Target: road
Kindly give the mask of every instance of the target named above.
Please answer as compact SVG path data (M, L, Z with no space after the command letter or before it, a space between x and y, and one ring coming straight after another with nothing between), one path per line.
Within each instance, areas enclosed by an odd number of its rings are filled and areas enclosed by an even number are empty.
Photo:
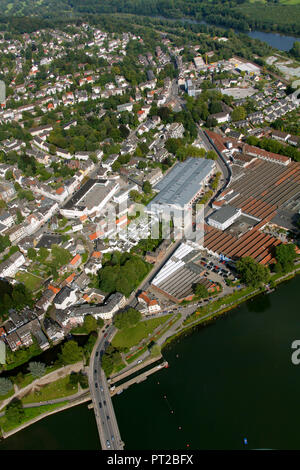
M102 333L99 337L91 355L89 373L89 381L91 397L93 402L95 415L101 444L103 450L123 450L124 446L120 435L116 418L113 407L107 380L101 366L101 358L103 353L117 329L111 324L103 335Z

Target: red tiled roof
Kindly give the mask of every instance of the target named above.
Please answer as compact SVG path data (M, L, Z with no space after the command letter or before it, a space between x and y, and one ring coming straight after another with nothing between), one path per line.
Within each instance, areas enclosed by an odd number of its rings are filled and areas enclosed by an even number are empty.
M54 293L57 294L60 290L60 289L53 286L54 285L49 285L48 288L50 290Z
M81 261L81 256L78 254L75 255L75 256L70 262L71 265L75 265L80 259Z

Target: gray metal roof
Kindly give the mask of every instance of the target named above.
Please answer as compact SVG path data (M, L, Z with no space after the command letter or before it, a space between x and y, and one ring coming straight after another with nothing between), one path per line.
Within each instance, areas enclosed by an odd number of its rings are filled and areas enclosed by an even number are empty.
M222 224L235 215L239 210L229 205L225 205L220 209L215 212L211 215L209 216L208 221L212 220Z
M198 158L189 158L181 163L177 163L173 169L155 186L155 190L160 190L159 194L153 199L147 207L150 211L154 204L175 205L182 207L190 202L190 201L201 188L203 181L212 171L215 165L214 161Z

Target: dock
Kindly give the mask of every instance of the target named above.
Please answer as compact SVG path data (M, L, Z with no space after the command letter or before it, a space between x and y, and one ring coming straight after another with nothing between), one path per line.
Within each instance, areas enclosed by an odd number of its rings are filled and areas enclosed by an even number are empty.
M135 377L125 382L118 386L119 385L114 385L110 388L110 392L111 396L113 396L120 393L128 388L132 385L138 383L140 383L146 380L148 376L164 368L168 367L168 363L169 362L165 361L163 363L159 364L144 372L143 372Z

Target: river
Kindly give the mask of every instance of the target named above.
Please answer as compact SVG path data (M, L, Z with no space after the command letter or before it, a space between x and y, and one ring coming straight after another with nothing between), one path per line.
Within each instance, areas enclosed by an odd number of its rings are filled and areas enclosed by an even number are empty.
M283 51L288 51L292 48L295 41L300 41L300 38L292 36L282 35L277 33L258 31L257 30L246 32L235 30L236 34L245 34L253 39L258 39L277 49ZM226 30L233 29L222 25L218 25L210 24L203 20L199 21L189 18L181 18L180 20L172 19L161 16L155 16L155 18L172 21L180 21L189 23L194 24L200 24L222 29Z
M300 440L298 431L300 376L300 367L291 363L291 344L296 339L300 339L300 319L299 308L300 294L298 277L283 284L272 294L259 296L205 327L195 329L189 334L179 339L164 350L164 355L171 366L151 376L143 383L134 386L112 399L126 450L155 449L206 449L244 449L243 439L247 437L249 449L300 449ZM98 435L93 412L84 404L45 419L0 443L0 450L9 449L99 449Z

